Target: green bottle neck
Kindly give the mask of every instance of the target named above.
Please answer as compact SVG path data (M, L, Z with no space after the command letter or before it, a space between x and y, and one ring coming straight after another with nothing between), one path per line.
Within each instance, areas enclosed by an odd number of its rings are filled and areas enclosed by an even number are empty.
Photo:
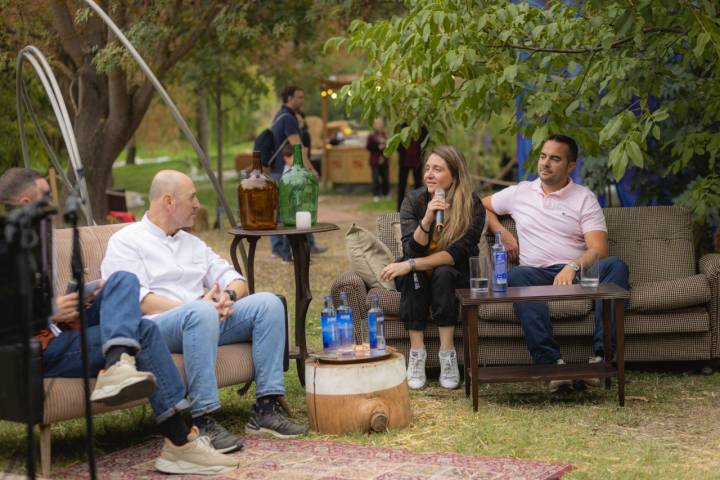
M294 156L293 167L303 167L302 148L301 144L296 144L294 147Z

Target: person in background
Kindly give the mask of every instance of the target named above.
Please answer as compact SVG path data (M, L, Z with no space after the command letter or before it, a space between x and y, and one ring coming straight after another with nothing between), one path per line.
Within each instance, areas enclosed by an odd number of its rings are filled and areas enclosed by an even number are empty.
M414 138L406 148L402 143L398 147L399 170L398 185L398 194L397 209L399 212L406 193L407 183L407 178L410 171L413 175L413 189L417 189L421 186L422 178L422 160L424 156L423 144L428 136L427 130L423 125L419 138ZM407 122L402 126L407 128Z
M380 195L387 197L389 193L389 160L384 154L387 137L385 130L384 121L382 117L376 117L373 122L373 132L367 137L366 148L370 152L369 161L372 173L372 189L373 201L378 202L380 199Z
M458 387L460 378L453 338L458 319L459 308L454 289L469 287L469 257L478 255L478 244L485 220L485 211L478 196L473 192L464 156L452 146L439 146L432 149L425 164L424 181L425 185L408 193L403 201L400 216L404 260L386 266L381 273L382 280L395 280L401 294L400 315L410 336L410 349L407 374L408 386L413 389L422 388L426 382L425 366L427 355L424 342L424 331L429 319L438 326L440 337L439 361L441 370L440 385L451 390ZM444 212L444 227L440 233L436 227L436 216L439 211ZM444 199L435 194L441 187L446 193Z
M138 299L140 287L137 277L125 271L118 271L99 283L86 300L89 305L84 311L87 324L88 356L91 376L98 376L90 401L113 406L148 397L165 441L159 456L155 462L156 469L165 473L214 475L231 471L239 465L238 460L214 449L196 427L189 428L180 413L191 406L185 397L185 386L156 324L142 318ZM80 327L78 307L78 291L54 296L55 314L48 321L48 328L35 335L41 343L43 376L47 378L62 377L77 378L83 376ZM39 200L50 193L49 184L40 173L26 168L11 168L0 177L0 202L13 205L29 204Z

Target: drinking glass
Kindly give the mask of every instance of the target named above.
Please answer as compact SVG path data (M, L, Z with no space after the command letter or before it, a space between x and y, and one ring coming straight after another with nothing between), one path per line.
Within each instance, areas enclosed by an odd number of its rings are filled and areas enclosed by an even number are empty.
M490 264L489 259L484 256L478 256L476 257L470 257L469 260L470 285L471 295L477 295L489 292Z
M597 287L599 284L599 259L597 255L593 255L590 259L584 262L581 266L581 287Z

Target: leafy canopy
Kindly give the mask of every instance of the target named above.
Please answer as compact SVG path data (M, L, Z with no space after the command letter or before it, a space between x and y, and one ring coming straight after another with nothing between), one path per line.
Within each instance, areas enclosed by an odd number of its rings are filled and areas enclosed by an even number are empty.
M524 115L513 119L508 129L532 139L535 150L550 132L564 132L577 138L585 156L602 157L614 178L620 179L628 168L644 169L662 177L681 178L685 192L679 199L693 209L697 220L718 223L720 179L717 172L720 147L720 34L719 7L714 0L587 0L569 6L557 1L545 9L505 0L406 0L407 15L375 22L356 21L350 25L348 36L330 39L326 47L365 52L369 65L360 78L340 92L348 110L358 106L367 120L380 114L410 125L396 129L387 146L391 152L417 134L424 123L440 140L451 124L471 127L517 107ZM699 176L689 186L687 175Z

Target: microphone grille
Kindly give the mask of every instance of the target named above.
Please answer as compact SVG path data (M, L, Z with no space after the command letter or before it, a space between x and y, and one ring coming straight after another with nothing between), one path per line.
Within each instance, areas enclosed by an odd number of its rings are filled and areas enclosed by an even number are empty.
M442 187L438 187L435 192L435 196L437 196L441 198L445 198L445 191Z

